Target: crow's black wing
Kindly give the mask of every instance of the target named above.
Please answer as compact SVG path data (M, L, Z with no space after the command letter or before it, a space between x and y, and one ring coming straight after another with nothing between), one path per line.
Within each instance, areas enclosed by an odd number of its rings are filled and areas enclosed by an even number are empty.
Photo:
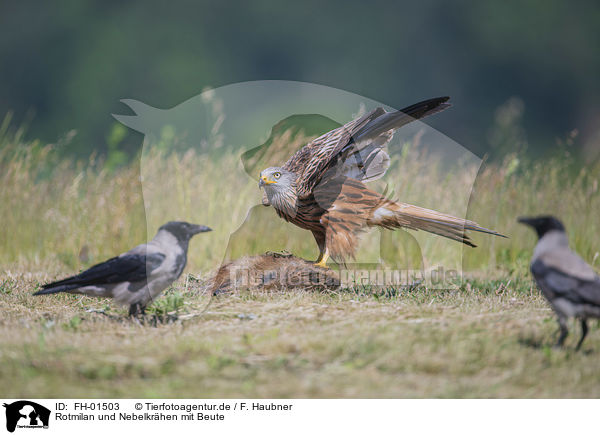
M556 297L562 297L576 303L586 303L600 306L600 279L590 280L585 280L571 275L545 263L540 258L530 265L532 273L543 291L550 292Z
M93 285L112 284L126 281L133 282L145 280L148 274L161 265L165 258L165 255L160 253L154 253L145 255L139 254L129 254L112 258L102 263L96 265L84 271L77 275L55 282L43 285L44 290L55 289L61 287L68 287L72 288Z

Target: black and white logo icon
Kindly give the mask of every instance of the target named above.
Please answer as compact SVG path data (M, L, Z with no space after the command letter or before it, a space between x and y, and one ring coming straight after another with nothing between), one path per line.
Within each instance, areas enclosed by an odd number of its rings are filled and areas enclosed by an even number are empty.
M28 429L43 428L48 428L50 415L51 411L43 406L31 401L22 400L7 404L2 404L6 409L6 427L9 432L14 432L16 428L24 428Z

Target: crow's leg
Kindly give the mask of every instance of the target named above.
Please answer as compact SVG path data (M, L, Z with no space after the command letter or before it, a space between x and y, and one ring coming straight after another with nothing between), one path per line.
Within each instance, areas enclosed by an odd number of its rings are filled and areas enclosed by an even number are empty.
M136 323L141 326L145 324L147 320L145 313L145 305L139 302L130 305L129 311L129 315L130 319Z
M562 347L566 338L568 334L567 321L566 317L562 316L558 316L558 321L560 329L560 335L558 340L554 347Z
M140 307L138 303L134 303L136 304L131 304L129 308L129 316L130 316L134 317L138 315L140 310Z
M144 316L145 314L145 306L138 302L137 303L131 304L129 308L129 316L135 316L133 317Z
M582 334L580 339L576 347L576 351L578 351L580 348L587 334L588 330L588 326L586 320L587 319L581 319L581 324Z

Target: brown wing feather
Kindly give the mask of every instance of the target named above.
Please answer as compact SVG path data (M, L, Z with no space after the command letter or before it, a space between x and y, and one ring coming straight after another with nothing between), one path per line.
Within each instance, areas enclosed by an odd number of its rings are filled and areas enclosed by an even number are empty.
M472 247L476 246L465 231L476 231L504 237L497 232L483 227L475 222L456 217L443 213L404 203L391 201L378 193L369 189L362 182L349 178L329 181L318 186L315 190L314 196L319 205L326 209L321 216L320 221L326 232L326 243L332 256L337 259L353 255L357 241L356 236L362 231L371 226L379 226L389 229L393 229L402 227L414 230L421 230L436 234L465 244Z
M315 139L293 155L286 163L283 168L296 173L298 177L296 181L298 197L304 198L309 196L328 170L337 163L338 158L344 159L354 151L347 147L357 142L373 140L412 121L441 111L450 106L447 102L450 97L439 97L420 102L395 112L387 112L382 108L377 108L360 118L352 121ZM382 147L391 138L390 134L386 141L382 142Z
M342 261L348 257L353 258L358 242L358 234L367 228L369 218L381 202L382 198L379 194L366 188L365 184L350 178L344 179L335 179L318 186L315 191L315 196L320 204L329 203L327 210L321 217L320 221L324 228L326 244L330 254L336 261Z
M332 160L349 141L353 135L372 120L380 116L385 113L384 109L379 107L360 118L349 122L341 127L330 131L324 134L310 142L292 156L285 164L283 168L297 174L297 190L299 198L307 197L312 191L329 165L332 163Z

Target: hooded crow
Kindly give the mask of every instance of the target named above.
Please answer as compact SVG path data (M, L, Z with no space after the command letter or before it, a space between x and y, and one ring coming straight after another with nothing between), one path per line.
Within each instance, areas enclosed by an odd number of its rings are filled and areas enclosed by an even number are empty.
M181 275L186 265L189 240L196 234L212 230L208 227L175 220L161 226L153 239L148 243L139 245L129 251L94 266L78 274L62 280L43 285L41 290L33 294L40 295L64 292L100 297L113 297L118 304L129 305L129 315L144 314L145 307Z
M517 221L533 228L537 233L539 240L535 248L531 262L531 271L540 289L557 315L560 328L560 334L556 347L562 346L568 334L567 319L573 316L581 321L582 334L575 350L579 350L588 332L587 318L600 318L600 278L584 260L569 248L567 236L563 224L553 216L540 216L538 217L521 217Z

